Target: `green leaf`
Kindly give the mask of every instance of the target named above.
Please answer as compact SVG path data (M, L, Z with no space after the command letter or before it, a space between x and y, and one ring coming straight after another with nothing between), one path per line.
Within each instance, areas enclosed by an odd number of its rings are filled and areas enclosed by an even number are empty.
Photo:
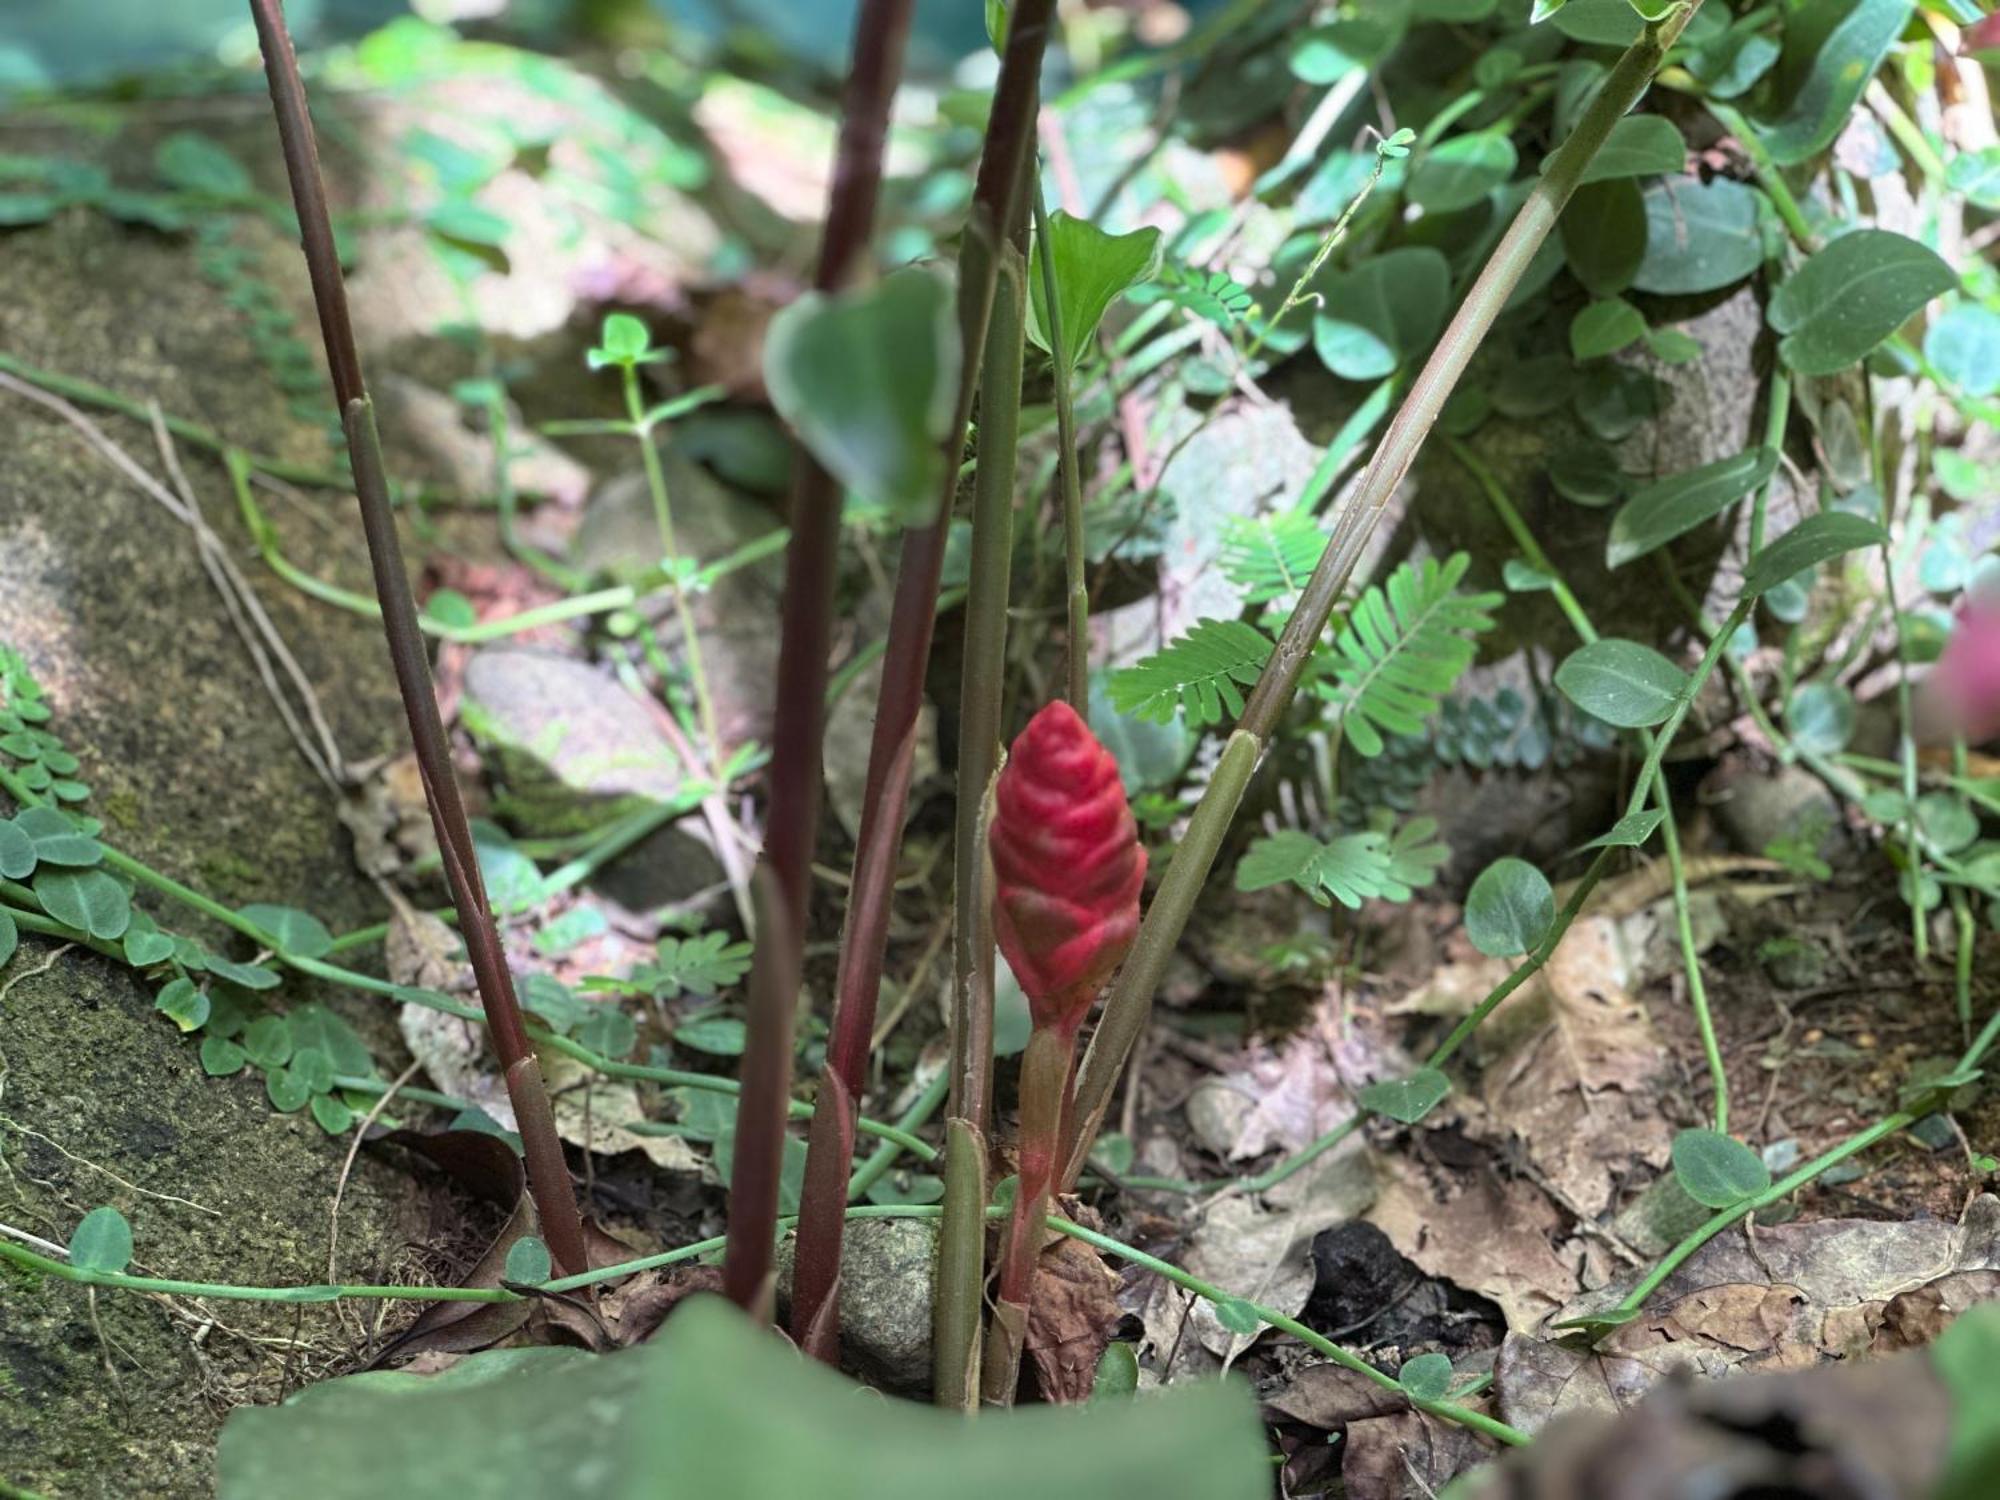
M1964 396L1980 399L2000 391L2000 312L1979 303L1963 302L1937 317L1925 334L1923 348L1926 359Z
M651 351L650 333L643 321L629 314L613 313L605 317L598 346L588 353L587 360L590 369L597 370L615 366L630 368L646 361Z
M1829 511L1810 516L1796 527L1765 546L1746 570L1742 586L1744 597L1756 597L1812 567L1853 550L1887 543L1887 533L1875 522L1845 511Z
M259 964L240 963L208 951L205 955L204 967L217 977L248 990L261 991L277 988L281 982L280 974Z
M1582 845L1583 850L1616 847L1642 847L1658 828L1664 817L1658 810L1649 809L1620 819L1608 832Z
M267 1097L273 1108L281 1114L293 1113L305 1107L312 1097L312 1091L307 1081L294 1069L287 1067L271 1067L266 1070L265 1075Z
M1607 444L1586 442L1561 450L1549 464L1549 478L1558 493L1574 503L1595 508L1610 505L1623 494L1629 481L1614 451Z
M1578 361L1604 357L1617 352L1644 338L1647 332L1646 320L1632 305L1621 298L1614 297L1588 304L1577 313L1570 325L1569 338L1572 355Z
M74 1230L67 1245L69 1265L75 1270L113 1274L124 1272L131 1260L134 1248L132 1230L124 1215L112 1206L100 1206L89 1211Z
M708 997L737 983L749 970L753 951L750 942L731 942L726 932L714 931L686 937L666 937L659 942L656 959L634 972L634 981L660 998L673 999L685 992Z
M1260 517L1231 517L1227 520L1218 561L1226 578L1244 592L1246 605L1294 600L1305 586L1330 538L1309 509L1292 509Z
M1814 681L1799 686L1792 696L1786 715L1794 742L1801 748L1822 756L1833 756L1846 749L1855 729L1857 712L1852 692L1837 683Z
M1712 1130L1690 1128L1676 1134L1671 1151L1675 1177L1684 1191L1699 1204L1714 1209L1728 1208L1770 1187L1771 1175L1759 1155L1741 1142Z
M1112 705L1117 712L1162 725L1171 721L1178 705L1189 728L1200 728L1241 714L1244 704L1238 685L1254 685L1274 644L1254 627L1237 620L1203 619L1186 634L1150 656L1109 676L1108 689Z
M312 1002L293 1009L286 1017L295 1048L320 1052L330 1059L333 1073L361 1076L371 1073L374 1065L368 1047L349 1024L320 1002Z
M1459 594L1456 587L1471 564L1468 554L1458 553L1441 562L1432 557L1399 565L1384 586L1371 586L1354 605L1327 656L1326 678L1316 683L1316 691L1331 704L1349 741L1360 754L1370 758L1383 752L1386 734L1418 734L1477 654L1472 636L1492 628L1491 611L1503 601L1499 594Z
M1256 1307L1242 1299L1233 1297L1224 1297L1212 1303L1217 1320L1226 1330L1241 1337L1254 1337L1265 1324Z
M1509 181L1517 165L1517 153L1511 138L1502 130L1465 133L1440 143L1416 161L1406 186L1406 197L1429 214L1446 214L1472 206Z
M240 1071L248 1061L247 1054L237 1042L212 1034L204 1037L200 1050L200 1058L205 1074L217 1077L230 1076Z
M1554 674L1556 685L1576 706L1609 723L1625 728L1647 727L1665 721L1688 688L1688 677L1658 652L1634 642L1607 638L1584 646L1567 657Z
M1797 0L1787 6L1782 53L1774 73L1772 99L1758 132L1767 152L1783 167L1803 162L1831 144L1912 14L1912 0Z
M1759 448L1661 479L1637 492L1613 517L1605 561L1610 569L1620 568L1711 520L1774 474L1779 457L1774 450Z
M448 241L489 251L501 246L513 228L510 221L503 215L468 198L454 198L437 204L424 215L424 222L431 232Z
M1293 41L1287 58L1291 72L1303 82L1314 85L1330 85L1358 69L1369 67L1380 61L1402 36L1401 18L1389 15L1373 16L1364 13L1309 29Z
M422 611L424 618L444 627L455 629L464 629L478 624L476 608L464 594L450 588L438 588L425 600Z
M576 1033L577 1043L613 1060L623 1059L631 1053L637 1043L636 1022L615 1002L601 1002L591 1006Z
M1686 164L1686 146L1677 127L1658 113L1626 116L1615 123L1610 133L1579 179L1579 186L1619 178L1680 172Z
M239 201L254 195L254 185L248 170L228 151L209 136L183 130L170 135L160 142L154 153L155 168L164 180L183 191L225 201Z
M1246 1386L1192 1381L1139 1400L987 1412L972 1425L914 1403L864 1398L855 1383L792 1352L720 1298L694 1298L675 1310L657 1337L637 1347L602 1356L553 1347L474 1353L437 1377L378 1371L319 1382L281 1404L240 1407L225 1426L217 1458L219 1500L260 1500L297 1493L299 1475L311 1475L314 1500L365 1500L448 1491L453 1500L492 1500L523 1495L586 1496L577 1476L590 1474L589 1500L637 1500L662 1494L662 1475L688 1476L678 1487L705 1500L808 1495L829 1500L1020 1500L1028 1454L1039 1500L1132 1495L1186 1495L1208 1500L1263 1500L1272 1482L1253 1399Z
M13 917L5 911L0 911L0 968L4 968L11 959L18 948L19 935L17 925Z
M2000 1307L1980 1303L1960 1314L1931 1346L1928 1358L1950 1398L1951 1418L1942 1474L1929 1500L1984 1500L1991 1494L1993 1474L2000 1471L2000 1399L1996 1399L1993 1371L2000 1362Z
M317 1046L297 1045L289 1065L289 1070L313 1094L324 1094L332 1089L334 1073L333 1063L325 1051Z
M582 943L608 931L608 921L601 909L591 904L579 904L543 925L533 936L532 945L537 953L551 957L568 953Z
M1367 1085L1358 1092L1357 1101L1363 1109L1407 1125L1417 1123L1448 1095L1450 1088L1449 1078L1438 1068L1425 1067L1404 1078L1381 1081Z
M276 1069L288 1061L294 1049L294 1041L290 1024L284 1017L267 1015L259 1018L246 1028L240 1041L248 1060L261 1068Z
M43 223L54 217L63 205L61 199L53 193L37 191L0 191L0 228L21 227Z
M1545 876L1534 866L1515 857L1504 857L1485 867L1468 892L1464 909L1467 936L1479 951L1491 957L1509 957L1529 952L1540 944L1555 920L1554 894Z
M1690 295L1723 289L1754 273L1763 262L1764 244L1759 222L1759 198L1755 190L1720 176L1706 183L1686 178L1670 178L1657 183L1643 194L1647 225L1646 250L1631 283L1641 291L1665 295Z
M341 1098L329 1093L313 1095L309 1106L312 1116L326 1134L336 1136L343 1134L354 1126L355 1113Z
M106 872L93 869L70 869L46 866L37 871L32 887L45 912L56 920L105 942L121 938L131 917L130 897L124 886Z
M716 1015L703 1015L689 1018L675 1025L672 1036L676 1044L715 1056L740 1056L745 1049L748 1028L740 1018Z
M501 1280L505 1283L532 1286L539 1286L551 1278L553 1267L551 1253L543 1240L533 1235L524 1235L510 1246L506 1255Z
M1758 82L1778 59L1781 49L1778 41L1762 32L1763 19L1752 15L1684 55L1683 64L1702 85L1708 97L1723 100L1736 99Z
M1556 29L1576 40L1597 45L1624 48L1637 40L1641 32L1641 20L1628 0L1569 0L1558 13L1552 8Z
M1398 1383L1413 1402L1423 1403L1441 1401L1448 1393L1454 1372L1450 1358L1442 1353L1431 1352L1419 1355L1404 1362L1398 1373Z
M324 957L333 947L333 936L320 921L307 912L291 907L268 904L253 904L239 909L238 915L256 927L265 937L265 945L293 957L312 959Z
M12 820L0 820L0 878L22 880L32 874L37 862L35 844Z
M173 956L175 945L173 936L163 932L142 912L135 909L123 940L123 949L127 963L135 968L144 968L164 962Z
M764 346L764 374L774 405L821 464L852 491L888 509L905 525L927 525L934 517L945 472L942 446L954 413L962 360L952 279L934 269L915 266L893 273L866 289L837 294L807 293L772 320Z
M1084 351L1093 346L1096 330L1107 309L1122 294L1157 275L1161 262L1161 232L1156 228L1143 228L1119 235L1110 234L1088 221L1058 210L1049 217L1049 241L1062 327L1064 366L1074 369ZM1032 247L1027 276L1030 311L1027 334L1037 347L1048 350L1046 289L1041 267L1043 248L1038 238Z
M1386 836L1374 830L1343 835L1324 843L1303 831L1287 829L1254 841L1237 865L1235 884L1240 892L1260 889L1290 881L1325 905L1332 897L1350 909L1359 909L1365 900L1383 896L1394 883Z
M76 867L95 866L103 859L103 847L96 840L80 832L74 820L67 814L53 807L26 807L13 819L13 826L32 843L37 862Z
M1768 321L1782 336L1778 353L1795 372L1808 375L1832 374L1858 362L1937 296L1954 289L1958 281L1949 267L1935 252L1905 236L1881 229L1859 229L1842 236L1811 256L1779 286L1768 305Z
M1140 1372L1134 1344L1115 1340L1107 1344L1098 1362L1089 1399L1093 1402L1115 1400L1132 1396L1137 1392Z
M211 1006L210 998L188 978L181 976L170 980L156 996L155 1009L173 1020L183 1033L200 1029L207 1021Z
M1442 253L1429 247L1401 247L1370 258L1351 271L1322 280L1318 289L1323 302L1312 323L1315 350L1328 369L1345 380L1364 381L1379 380L1428 348L1442 326L1450 298L1450 264Z
M1990 145L1974 151L1960 152L1951 159L1947 167L1946 186L1951 192L1959 194L1978 206L1990 210L2000 209L2000 145Z
M1166 262L1153 281L1136 285L1128 294L1133 302L1169 301L1225 329L1231 328L1256 306L1252 293L1222 270L1208 271L1175 262Z

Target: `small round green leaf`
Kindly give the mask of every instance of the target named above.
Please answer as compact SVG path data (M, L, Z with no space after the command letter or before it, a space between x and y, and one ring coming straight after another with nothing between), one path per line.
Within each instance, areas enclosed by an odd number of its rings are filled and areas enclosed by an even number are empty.
M292 1057L294 1042L290 1023L283 1016L263 1016L250 1024L243 1033L241 1043L250 1061L266 1069L280 1067Z
M331 1090L334 1076L333 1062L323 1048L302 1046L295 1049L289 1065L290 1069L312 1094L324 1094Z
M1498 958L1527 953L1541 943L1553 923L1556 910L1552 888L1544 875L1534 866L1516 857L1504 857L1491 864L1475 879L1465 902L1465 923L1468 937L1482 953Z
M1836 755L1845 749L1854 732L1857 720L1857 709L1852 693L1837 683L1813 681L1798 686L1786 712L1794 742L1802 748L1822 756Z
M186 976L173 978L156 996L156 1009L174 1021L181 1031L190 1032L200 1029L207 1021L211 1007L209 997Z
M1358 1093L1358 1101L1364 1109L1404 1124L1414 1124L1426 1115L1450 1092L1449 1078L1440 1069L1425 1067L1404 1078L1380 1081L1366 1086Z
M1404 1362L1398 1374L1398 1383L1414 1402L1424 1403L1442 1400L1448 1392L1454 1372L1450 1358L1443 1353L1424 1353Z
M553 1266L551 1254L545 1242L537 1236L527 1235L515 1241L506 1254L502 1281L532 1286L543 1284L551 1278Z
M4 912L0 912L0 969L10 961L18 946L18 928L12 916Z
M1555 675L1556 685L1576 706L1609 723L1626 728L1648 727L1666 720L1688 688L1688 677L1658 652L1634 642L1607 638L1581 647L1562 662Z
M352 1128L355 1117L353 1110L338 1096L329 1093L314 1095L310 1102L310 1111L316 1122L328 1135L340 1135Z
M1707 182L1674 176L1657 183L1643 195L1647 227L1644 255L1631 283L1641 291L1663 295L1697 295L1730 286L1755 272L1765 259L1758 196L1754 190L1723 176Z
M82 833L70 816L53 807L25 807L13 821L14 827L29 838L39 863L81 867L96 866L103 859L103 848L96 840Z
M200 1058L205 1074L216 1077L230 1076L242 1070L248 1060L245 1050L235 1041L215 1035L204 1036L200 1052Z
M294 957L313 959L325 956L333 947L333 936L320 921L307 912L287 906L260 903L242 907L238 913L268 938L268 946Z
M1434 147L1415 164L1405 189L1409 199L1430 214L1445 214L1469 207L1509 181L1518 160L1512 139L1503 131L1475 132L1453 137Z
M116 879L101 870L64 868L50 865L38 870L32 886L47 915L98 940L111 941L123 936L131 918L130 894Z
M1676 1178L1685 1192L1697 1202L1713 1209L1728 1208L1770 1187L1771 1175L1759 1155L1743 1143L1712 1130L1690 1129L1681 1131L1673 1142L1671 1155Z
M268 1068L265 1074L267 1096L275 1111L288 1114L305 1107L312 1097L312 1092L304 1080L289 1067Z
M0 820L0 878L22 880L31 875L38 861L34 842L11 820Z
M113 1274L123 1272L130 1263L134 1248L132 1230L124 1215L113 1207L100 1206L87 1213L72 1234L68 1243L69 1263L76 1270Z
M1213 1304L1216 1317L1225 1329L1240 1336L1247 1337L1254 1336L1263 1325L1263 1320L1254 1306L1239 1298L1227 1297L1217 1301Z

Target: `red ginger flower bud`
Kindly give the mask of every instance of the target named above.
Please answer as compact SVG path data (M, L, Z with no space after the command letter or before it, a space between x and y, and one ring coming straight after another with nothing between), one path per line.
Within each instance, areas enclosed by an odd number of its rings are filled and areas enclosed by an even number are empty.
M1017 738L997 783L989 844L995 875L994 920L998 944L1029 1000L1034 1025L1076 1030L1099 990L1124 958L1136 935L1146 863L1115 760L1066 701L1057 700L1041 709Z

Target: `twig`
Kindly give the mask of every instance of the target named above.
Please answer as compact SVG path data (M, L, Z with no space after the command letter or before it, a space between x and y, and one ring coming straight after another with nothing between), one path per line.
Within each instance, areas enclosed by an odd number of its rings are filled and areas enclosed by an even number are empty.
M368 1133L396 1095L423 1066L421 1059L411 1062L382 1092L358 1123L338 1174L330 1209L328 1265L328 1282L337 1281L337 1250L340 1213L345 1189L360 1148Z

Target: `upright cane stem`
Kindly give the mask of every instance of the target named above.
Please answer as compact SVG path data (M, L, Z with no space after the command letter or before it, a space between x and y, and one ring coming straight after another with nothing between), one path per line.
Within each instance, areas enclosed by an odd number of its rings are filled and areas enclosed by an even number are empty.
M974 1405L984 1270L987 1133L992 1069L994 940L986 835L1001 732L1019 414L1022 376L1025 290L1020 255L1011 249L1003 255L981 378L979 448L972 526L970 579L966 603L957 778L961 790L955 827L951 1090L947 1108L944 1209L934 1307L933 1373L936 1403L965 1411Z
M820 811L822 744L842 495L834 480L801 445L795 453L764 860L782 922L761 921L750 981L743 1086L732 1170L724 1290L746 1310L762 1309L771 1266L790 1090L798 982L809 914L810 870ZM879 190L888 117L901 68L913 0L865 0L856 17L855 45L815 286L824 293L840 290L865 270Z
M1372 531L1420 450L1442 408L1612 128L1638 100L1701 0L1688 0L1649 25L1617 63L1568 137L1552 156L1406 396L1341 517L1249 700L1156 895L1082 1062L1061 1182L1066 1189L1080 1174L1126 1062L1146 1024L1154 995L1257 763L1297 689L1300 678Z
M1038 80L1054 0L1022 0L1014 7L959 264L958 312L962 347L966 352L955 411L945 439L946 475L933 521L905 536L892 609L841 950L834 1029L810 1135L801 1209L793 1303L793 1336L809 1353L832 1362L838 1354L837 1300L847 1178L853 1151L853 1122L864 1077L882 969L893 883L913 767L915 737L959 465L977 386L978 356L986 344L1002 244L1033 139Z
M582 1223L548 1097L528 1038L479 871L477 856L455 777L391 508L379 440L353 334L309 113L281 0L251 0L326 352L350 453L356 492L391 659L460 927L522 1139L531 1193L553 1261L565 1275L588 1269Z

